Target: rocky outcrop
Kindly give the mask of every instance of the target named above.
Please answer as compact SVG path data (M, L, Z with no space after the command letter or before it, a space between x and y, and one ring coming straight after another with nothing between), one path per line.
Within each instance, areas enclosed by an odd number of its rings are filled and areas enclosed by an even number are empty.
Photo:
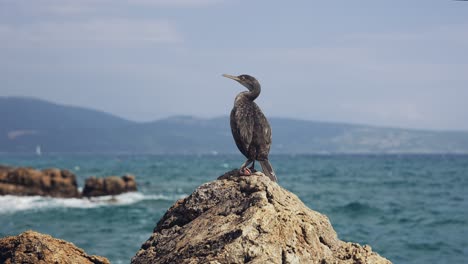
M53 168L40 171L32 168L15 168L2 166L0 169L0 195L21 195L25 196L30 195L37 195L57 197L65 197L69 198L74 197L80 197L80 194L77 188L76 176L68 170L61 170Z
M110 263L106 258L87 254L81 249L69 242L51 237L51 236L42 234L32 231L27 231L17 236L13 236L2 238L0 240L0 263L11 264L45 264L49 263L62 264L76 263L85 264L108 264Z
M250 176L239 176L236 170L222 176L215 181L207 183L199 187L189 196L176 202L166 213L156 226L151 237L145 242L132 260L132 264L161 263L318 263L370 263L387 264L391 262L373 252L370 246L364 246L339 240L327 217L306 207L295 195L284 189L260 173Z
M121 177L113 176L102 178L91 177L85 180L85 186L82 195L86 197L112 195L116 195L127 192L137 191L135 176L127 174Z
M0 195L14 195L25 196L36 195L69 198L77 198L83 196L88 197L110 195L116 195L127 192L137 191L135 176L127 174L121 177L113 176L102 178L91 177L85 180L85 186L82 194L78 191L76 177L74 174L67 170L62 170L54 168L42 170L42 171L31 168L21 167L17 168L0 165Z

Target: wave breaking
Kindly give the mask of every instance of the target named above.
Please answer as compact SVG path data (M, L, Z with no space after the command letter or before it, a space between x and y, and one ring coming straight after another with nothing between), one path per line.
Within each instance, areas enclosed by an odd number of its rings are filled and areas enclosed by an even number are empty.
M5 213L12 213L20 211L33 210L44 210L56 208L77 208L84 209L101 207L106 206L120 206L134 204L139 202L148 200L163 201L174 201L178 199L183 198L188 195L174 194L175 195L156 194L144 194L140 192L131 192L113 196L104 196L85 198L59 198L39 196L18 196L10 195L0 196L0 214Z

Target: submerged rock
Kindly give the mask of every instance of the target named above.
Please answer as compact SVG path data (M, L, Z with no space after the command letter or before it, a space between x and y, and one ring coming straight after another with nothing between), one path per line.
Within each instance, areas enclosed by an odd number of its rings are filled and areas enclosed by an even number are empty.
M2 238L0 240L0 263L11 264L44 264L48 263L63 264L73 263L88 264L107 264L111 263L106 258L87 254L81 249L69 242L51 237L51 236L31 231L27 231L17 236L13 236Z
M67 170L61 170L53 168L40 171L32 168L15 168L2 166L0 169L0 195L17 195L24 196L37 195L57 197L65 197L69 198L81 196L77 188L77 182L74 174Z
M110 176L103 178L89 177L85 182L85 186L83 190L82 195L86 197L101 196L112 195L116 195L127 192L137 191L135 176L127 174L121 177L114 176Z
M218 180L201 185L189 196L176 202L166 213L158 223L151 236L132 259L132 264L160 263L321 263L378 263L387 264L391 262L372 251L370 247L339 240L327 217L306 207L297 196L279 186L260 173L250 176L239 176L236 170L217 178Z

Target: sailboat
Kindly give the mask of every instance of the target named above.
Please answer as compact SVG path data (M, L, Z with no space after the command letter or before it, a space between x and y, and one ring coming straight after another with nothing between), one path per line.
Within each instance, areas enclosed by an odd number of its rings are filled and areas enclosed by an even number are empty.
M36 148L36 154L37 156L41 156L42 154L40 145L37 145Z

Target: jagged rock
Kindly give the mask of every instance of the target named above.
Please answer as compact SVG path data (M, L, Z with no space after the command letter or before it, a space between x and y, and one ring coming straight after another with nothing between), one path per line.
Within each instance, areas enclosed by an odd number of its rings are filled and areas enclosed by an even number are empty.
M32 195L37 195L57 197L65 197L69 198L74 197L80 197L80 194L77 188L76 176L68 170L61 170L53 168L40 171L32 168L15 168L2 166L0 169L0 195L19 195L23 196Z
M156 226L151 237L145 242L132 260L132 264L161 263L305 263L370 263L387 264L392 263L372 251L370 247L339 240L327 217L306 207L297 196L279 186L260 173L253 176L239 176L236 170L221 176L218 180L201 185L189 196L176 202L166 213Z
M127 192L137 191L135 176L127 174L121 177L114 176L110 176L103 178L89 177L91 178L86 179L85 184L82 195L86 197L99 196L112 195L116 195Z
M0 263L9 264L44 264L48 263L63 264L75 263L86 264L109 264L110 262L106 258L98 256L89 256L81 249L69 242L51 237L51 236L32 231L26 231L17 236L4 237L0 239Z

